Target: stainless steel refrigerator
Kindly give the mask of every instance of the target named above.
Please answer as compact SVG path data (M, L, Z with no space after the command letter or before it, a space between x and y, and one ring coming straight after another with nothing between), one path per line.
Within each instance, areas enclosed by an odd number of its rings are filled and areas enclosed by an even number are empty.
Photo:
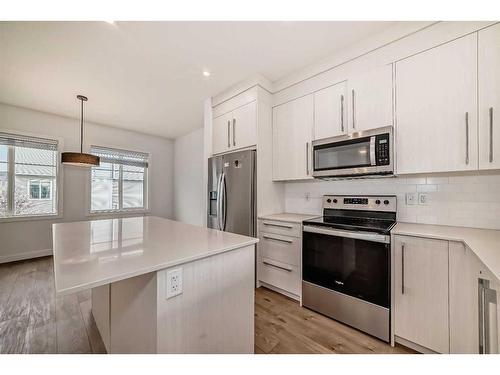
M250 236L256 236L256 152L253 150L236 152L210 158L208 164L208 212L207 223L208 227L229 232Z

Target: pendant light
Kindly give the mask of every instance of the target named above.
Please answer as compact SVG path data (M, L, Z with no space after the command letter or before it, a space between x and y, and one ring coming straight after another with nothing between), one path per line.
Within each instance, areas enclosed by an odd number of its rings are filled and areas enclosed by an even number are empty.
M61 154L61 162L66 165L69 165L85 167L99 166L100 162L100 158L97 156L85 153L83 153L83 111L84 101L88 101L88 98L82 95L77 95L77 99L81 101L81 116L80 149L80 153L74 152L65 152Z

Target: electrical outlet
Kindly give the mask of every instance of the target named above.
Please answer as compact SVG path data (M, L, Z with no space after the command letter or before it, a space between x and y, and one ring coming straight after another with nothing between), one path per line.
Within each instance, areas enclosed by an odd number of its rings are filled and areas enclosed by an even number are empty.
M415 193L406 193L406 205L414 205L417 203L415 202L416 198Z
M182 268L175 268L177 269L168 270L166 273L166 299L168 299L178 295L182 294L183 290L182 275Z
M418 196L418 201L419 205L427 205L428 201L428 198L426 193L419 193Z
M310 201L311 197L310 192L306 192L305 195L305 197L306 201Z

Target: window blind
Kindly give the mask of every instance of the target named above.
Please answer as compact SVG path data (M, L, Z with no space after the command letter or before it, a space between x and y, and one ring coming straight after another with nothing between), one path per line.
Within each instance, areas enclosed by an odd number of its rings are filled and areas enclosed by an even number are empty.
M22 135L6 133L0 132L0 145L13 146L19 147L40 149L53 151L57 151L58 146L58 142L55 140Z
M148 154L139 152L100 147L98 146L91 146L91 152L92 154L100 157L101 162L125 165L137 167L148 168Z

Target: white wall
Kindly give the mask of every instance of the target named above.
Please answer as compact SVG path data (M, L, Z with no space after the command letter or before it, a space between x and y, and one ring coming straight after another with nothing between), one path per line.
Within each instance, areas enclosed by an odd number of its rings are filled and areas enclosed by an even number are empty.
M204 129L201 128L175 140L174 195L174 205L175 219L190 224L203 226L206 212L204 199L206 191L203 181L204 171Z
M32 220L0 223L0 262L23 258L23 254L27 256L33 255L37 252L52 249L52 243L51 224L55 222L86 220L90 218L86 214L86 189L88 170L75 167L64 166L63 171L63 219L51 220ZM149 204L152 215L170 218L173 214L173 174L174 146L172 140L90 123L85 124L85 146L96 145L148 152L151 158L149 173L151 192ZM0 128L26 132L51 137L62 138L64 143L64 151L79 151L79 121L63 117L53 115L0 103Z
M378 194L397 195L397 220L403 222L462 226L492 229L500 229L500 173L475 173L471 174L441 175L353 180L297 182L286 183L285 190L285 203L287 212L295 212L317 214L321 213L322 196L326 194L369 194L374 195ZM406 192L410 193L427 192L429 202L425 205L406 205L404 196ZM309 199L305 198L308 193Z

